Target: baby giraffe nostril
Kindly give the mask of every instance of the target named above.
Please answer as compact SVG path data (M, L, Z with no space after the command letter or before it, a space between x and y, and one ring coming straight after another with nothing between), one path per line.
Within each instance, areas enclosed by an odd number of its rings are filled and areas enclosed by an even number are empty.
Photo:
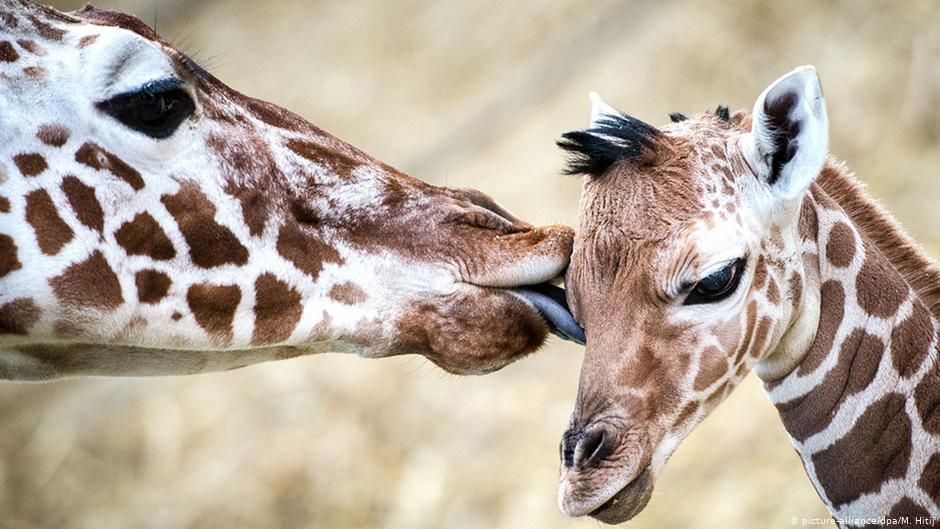
M602 428L595 428L583 434L574 452L574 467L583 468L595 467L601 464L611 453L613 446L612 436L608 434L606 430Z

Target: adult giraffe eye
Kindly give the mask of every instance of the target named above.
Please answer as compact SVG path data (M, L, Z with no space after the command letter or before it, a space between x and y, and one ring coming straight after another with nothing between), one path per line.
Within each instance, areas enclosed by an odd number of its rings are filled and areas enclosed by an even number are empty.
M182 81L172 79L149 83L137 91L121 94L96 105L100 110L116 119L129 128L156 139L164 139L172 135L184 120L195 112L195 104L187 92L181 88Z
M691 305L713 303L725 299L735 291L740 281L746 261L740 257L727 266L713 273L696 283L692 290L684 301L684 305Z

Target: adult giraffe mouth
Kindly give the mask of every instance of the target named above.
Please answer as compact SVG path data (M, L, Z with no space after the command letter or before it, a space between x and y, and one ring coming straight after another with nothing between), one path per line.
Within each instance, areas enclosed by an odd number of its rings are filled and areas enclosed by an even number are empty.
M523 299L533 306L543 317L548 323L552 333L563 339L584 345L586 341L585 331L575 320L568 306L564 289L548 283L514 288L509 291Z

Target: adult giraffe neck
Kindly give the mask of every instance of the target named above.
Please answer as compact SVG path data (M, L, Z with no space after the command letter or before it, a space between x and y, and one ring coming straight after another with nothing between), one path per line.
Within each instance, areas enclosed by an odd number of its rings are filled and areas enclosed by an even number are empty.
M829 161L804 203L800 221L807 281L802 310L812 312L817 301L818 311L808 345L796 355L783 376L762 378L810 478L833 515L846 526L858 525L853 520L885 516L890 518L938 516L940 494L940 439L940 417L935 410L940 402L940 381L937 370L937 322L933 281L938 279L935 269L886 212L865 195L858 182L841 166Z

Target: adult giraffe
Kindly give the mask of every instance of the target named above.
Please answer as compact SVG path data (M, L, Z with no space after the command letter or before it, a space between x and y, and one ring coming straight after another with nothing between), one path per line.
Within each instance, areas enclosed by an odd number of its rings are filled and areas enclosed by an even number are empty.
M578 336L559 289L546 283L565 271L571 248L573 232L565 226L534 227L513 216L480 192L434 187L398 172L279 107L241 95L208 74L135 17L89 7L67 15L23 0L0 1L0 379L44 379L72 375L146 375L204 372L321 351L351 351L371 357L418 352L452 373L480 373L495 370L541 346L549 330Z
M632 518L648 503L654 482L677 445L753 368L776 406L814 486L841 527L891 522L906 527L929 527L940 514L940 377L937 364L937 324L940 313L940 273L887 213L871 200L844 166L827 156L828 128L823 93L815 69L803 66L777 80L758 97L751 115L720 110L690 118L675 113L671 124L658 129L613 110L596 97L591 129L566 134L559 144L572 155L571 172L585 174L578 233L567 281L573 314L586 328L588 340L576 406L563 442L559 502L566 514L591 515L610 524Z

